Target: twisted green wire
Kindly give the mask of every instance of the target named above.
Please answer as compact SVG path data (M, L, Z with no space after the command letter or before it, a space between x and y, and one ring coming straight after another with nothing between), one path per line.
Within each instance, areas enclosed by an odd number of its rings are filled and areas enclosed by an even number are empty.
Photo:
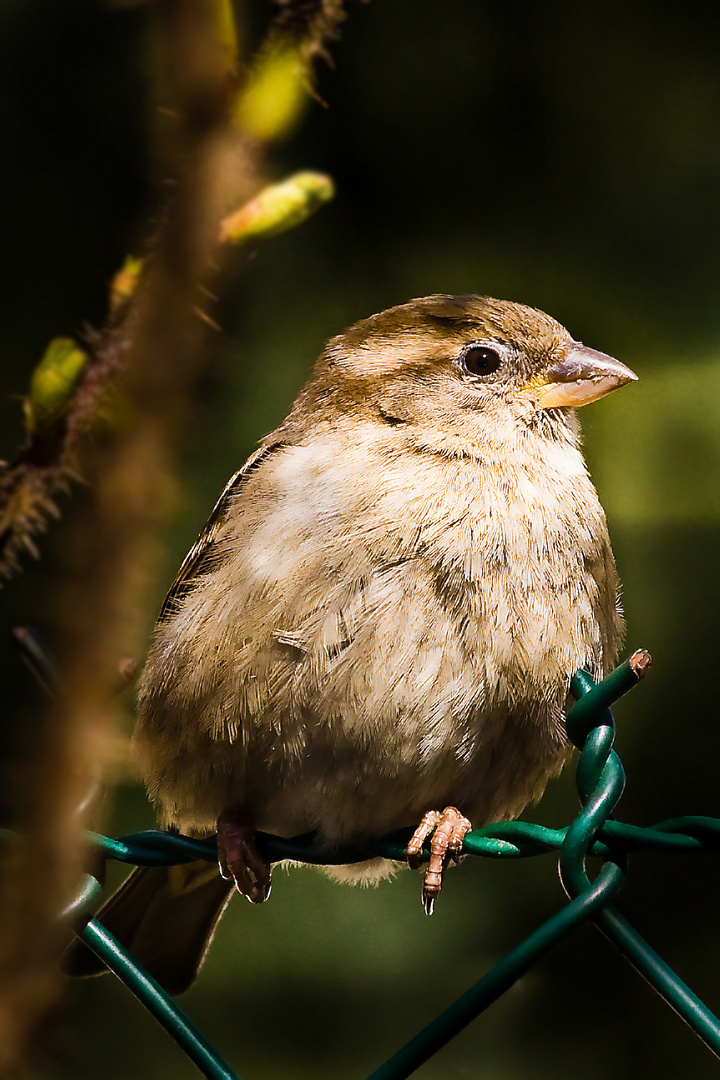
M553 830L528 822L495 823L470 833L465 840L463 853L491 858L519 858L558 850L561 878L570 902L500 960L490 971L371 1075L368 1080L404 1080L493 1003L557 943L585 921L592 921L710 1048L720 1057L720 1022L610 904L624 882L628 852L644 848L688 853L720 849L720 819L697 816L681 817L643 828L616 821L611 817L625 784L624 769L614 749L614 722L608 707L636 684L642 673L633 662L637 654L596 685L586 672L576 673L571 688L577 699L567 718L568 735L581 751L575 776L582 810L568 827ZM93 918L78 933L161 1023L209 1080L240 1080L222 1060L167 994L135 963L129 953ZM198 859L216 861L215 840L200 841L177 835L150 831L116 839L89 833L89 841L108 858L140 865L170 865ZM258 833L257 841L266 860L293 859L319 864L346 863L378 856L403 861L410 831L369 844L361 850L350 847L329 852L319 847L312 836L285 839ZM99 884L89 877L69 913L76 919L97 905ZM603 858L603 866L592 882L586 869L589 854Z
M614 739L614 721L608 709L604 710L599 722L589 729L582 743L582 750L577 772L577 785L583 807L569 828L561 849L559 864L562 883L571 899L584 895L592 886L586 871L586 859L592 848L595 837L614 809L622 793L625 781L623 767L612 746ZM696 1033L716 1055L720 1057L720 1022L713 1014L613 906L605 905L590 913L590 919L620 951L658 993ZM568 728L573 739L582 732L588 707L587 703L594 692L597 707L603 707L606 688L601 684L596 687L582 672L577 678L579 691L585 691L568 717ZM614 860L622 875L627 859L619 846L611 844L607 858ZM619 686L628 675L620 668L621 677L614 673Z

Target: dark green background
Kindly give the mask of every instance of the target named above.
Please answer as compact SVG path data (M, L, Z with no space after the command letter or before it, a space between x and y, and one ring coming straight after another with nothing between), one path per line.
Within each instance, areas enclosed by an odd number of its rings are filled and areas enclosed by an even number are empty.
M682 813L720 814L716 690L719 601L720 312L717 303L720 239L720 18L715 4L522 2L467 0L377 0L352 8L332 71L321 72L321 91L330 108L313 107L299 136L272 156L275 175L306 167L328 170L338 182L338 199L301 229L263 244L246 259L221 317L226 332L189 424L181 471L186 496L168 536L165 575L147 599L147 628L174 571L225 481L261 436L281 419L325 339L370 312L431 291L481 292L546 308L587 344L613 354L639 372L640 383L582 412L588 461L607 511L624 586L629 647L648 646L656 660L650 679L617 709L618 747L629 775L620 815L641 825ZM451 876L432 921L421 912L419 877L406 872L374 891L347 890L309 869L277 874L272 901L258 910L236 901L196 988L185 1000L192 1016L243 1077L363 1077L563 901L552 858L510 863L468 861ZM48 339L103 322L106 284L127 250L140 243L150 158L144 135L142 38L146 8L111 11L81 0L5 0L0 38L0 106L3 123L2 245L4 257L2 456L11 456L20 434L17 401ZM596 933L586 928L561 945L491 1011L418 1074L430 1078L585 1077L715 1077L714 1059ZM73 989L39 1045L37 1077L191 1078L196 1072L120 986L110 979ZM713 1008L720 1010L717 857L636 856L620 907ZM3 591L3 624L35 620L52 640L52 615L41 606L64 536L62 524L42 544L47 557ZM528 816L560 825L576 810L570 770ZM3 659L4 721L10 727L32 689L13 657ZM119 794L111 828L123 832L153 822L137 788ZM254 0L253 16L261 22L268 10Z

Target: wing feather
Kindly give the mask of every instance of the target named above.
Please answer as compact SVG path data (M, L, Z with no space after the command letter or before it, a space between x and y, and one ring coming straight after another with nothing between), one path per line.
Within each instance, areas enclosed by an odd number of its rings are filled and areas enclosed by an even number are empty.
M157 621L158 625L165 621L191 586L193 581L202 570L214 541L224 522L230 505L244 482L273 452L285 445L281 440L260 446L247 460L241 468L231 478L225 487L199 536L185 557L173 583L164 600Z

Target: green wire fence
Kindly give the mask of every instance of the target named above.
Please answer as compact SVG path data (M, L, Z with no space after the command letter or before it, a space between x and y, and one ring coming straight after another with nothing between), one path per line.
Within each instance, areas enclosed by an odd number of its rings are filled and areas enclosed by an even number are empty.
M645 829L618 821L611 816L624 787L624 769L613 748L614 722L608 707L638 682L650 660L647 653L638 652L597 685L583 670L575 675L570 686L576 701L567 718L568 735L580 750L576 778L582 809L568 827L556 830L525 822L506 822L480 828L465 837L464 854L496 858L518 858L558 850L560 874L569 903L516 946L466 992L369 1076L368 1080L403 1080L419 1067L492 1004L560 940L587 920L595 925L718 1057L720 1053L720 1022L611 904L625 880L629 852L643 848L687 853L720 849L720 819L698 816L675 818ZM82 938L171 1035L203 1074L212 1080L240 1080L175 1003L96 919L87 917L99 900L101 885L89 875L69 912ZM90 841L104 857L138 865L172 865L201 858L216 861L215 843L154 831L116 839L90 833ZM288 840L258 833L259 848L270 862L288 858L313 863L347 863L378 855L403 861L410 832L354 849L322 851L309 835ZM589 855L601 857L603 866L592 881L585 864Z

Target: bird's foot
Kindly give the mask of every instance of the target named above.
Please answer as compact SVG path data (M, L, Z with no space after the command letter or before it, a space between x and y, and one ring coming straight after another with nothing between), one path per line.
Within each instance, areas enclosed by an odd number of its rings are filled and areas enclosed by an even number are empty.
M219 872L223 879L234 882L236 889L252 903L260 903L268 899L271 891L271 866L264 861L256 844L254 828L249 818L245 815L236 811L226 810L219 816L217 824L217 839Z
M414 833L407 847L407 857L408 863L412 869L419 867L424 841L434 829L430 847L431 853L423 884L423 902L427 915L432 914L435 901L441 889L444 871L449 861L459 861L465 836L472 830L472 823L454 807L448 807L441 811L430 811L425 814L420 824Z

